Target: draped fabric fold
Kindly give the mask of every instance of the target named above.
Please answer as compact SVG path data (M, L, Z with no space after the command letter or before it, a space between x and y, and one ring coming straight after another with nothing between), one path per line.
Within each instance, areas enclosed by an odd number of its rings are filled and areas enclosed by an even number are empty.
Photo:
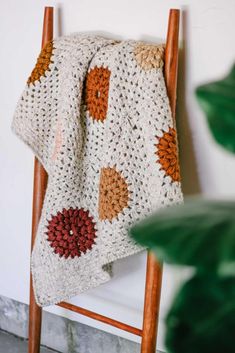
M75 34L56 39L45 46L39 57L16 108L12 126L13 131L31 148L48 173L48 184L36 239L32 254L31 263L35 296L38 305L43 306L54 304L106 282L111 278L113 261L136 253L144 249L129 239L128 229L138 220L163 207L182 201L176 132L171 113L163 75L164 46L132 41L116 41L86 34Z

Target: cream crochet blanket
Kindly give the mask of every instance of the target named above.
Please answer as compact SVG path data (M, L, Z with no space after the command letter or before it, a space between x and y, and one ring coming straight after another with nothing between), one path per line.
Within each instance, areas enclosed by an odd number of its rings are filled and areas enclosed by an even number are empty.
M140 252L141 248L128 237L128 228L135 222L157 209L182 200L179 170L177 158L177 142L162 70L164 50L163 45L155 46L133 41L118 42L95 36L77 34L57 39L49 43L42 51L17 106L12 127L15 133L31 148L46 170L49 176L45 199L31 260L35 296L38 304L44 306L56 303L110 280L112 261Z

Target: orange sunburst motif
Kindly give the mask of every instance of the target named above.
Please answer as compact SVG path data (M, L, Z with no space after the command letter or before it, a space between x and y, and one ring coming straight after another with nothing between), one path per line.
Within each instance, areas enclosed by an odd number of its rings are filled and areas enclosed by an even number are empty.
M92 69L91 69L87 75L86 81L85 94L85 99L87 107L90 117L95 120L103 122L106 118L108 107L109 82L111 73L109 69L102 67L98 67L96 66Z
M41 77L45 76L46 71L50 71L49 66L52 62L51 60L53 52L53 41L49 41L45 46L41 51L41 52L37 60L37 62L29 78L28 79L27 83L29 86L32 82L32 84L36 83L34 82L40 80Z
M180 181L180 171L178 159L178 152L177 139L176 130L170 127L169 132L165 132L163 136L159 139L159 143L156 145L157 149L156 153L157 157L158 157L157 162L161 164L161 169L164 170L167 175L171 177L173 181L178 182Z

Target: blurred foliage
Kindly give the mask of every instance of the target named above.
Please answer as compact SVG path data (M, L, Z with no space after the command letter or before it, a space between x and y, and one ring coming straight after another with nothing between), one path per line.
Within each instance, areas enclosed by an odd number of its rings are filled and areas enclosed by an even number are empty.
M182 353L234 353L235 304L235 282L234 277L220 278L209 274L204 276L196 275L182 287L174 302L166 320L167 326L166 344L169 353L177 352Z
M158 260L173 264L190 266L195 269L195 274L189 281L184 284L176 296L166 321L167 326L166 345L169 353L235 353L234 337L235 321L235 202L229 201L211 201L200 199L190 199L183 204L161 210L132 227L130 234L137 242L149 248L156 256ZM196 93L199 103L206 114L208 123L213 136L218 143L231 152L235 154L235 65L229 75L222 80L198 87Z
M151 249L156 255L159 260L174 264L193 266L202 272L214 272L220 275L235 275L235 202L231 201L210 201L197 198L189 200L184 204L173 206L169 208L162 209L133 227L131 230L131 234L137 242Z
M210 129L216 141L221 145L231 152L235 153L235 83L235 64L227 77L221 80L204 85L197 88L196 93L199 103L206 114Z

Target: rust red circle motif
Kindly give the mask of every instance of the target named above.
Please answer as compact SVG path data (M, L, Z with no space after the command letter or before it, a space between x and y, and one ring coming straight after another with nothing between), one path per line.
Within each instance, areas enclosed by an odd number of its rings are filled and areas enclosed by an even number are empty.
M91 250L92 247L95 243L96 234L95 223L92 216L89 215L89 211L82 209L74 208L64 209L52 217L47 226L48 231L46 232L47 236L47 239L50 243L51 247L53 247L56 254L59 254L60 257L64 256L66 258L70 257L72 258L81 256L82 253L86 253L87 250Z

